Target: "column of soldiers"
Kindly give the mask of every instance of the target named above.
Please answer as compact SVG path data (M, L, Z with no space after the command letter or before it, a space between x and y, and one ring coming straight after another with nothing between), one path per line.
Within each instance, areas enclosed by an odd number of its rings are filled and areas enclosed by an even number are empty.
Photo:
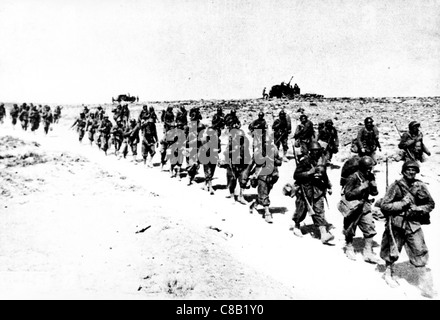
M57 117L55 119L55 114L48 105L42 106L41 104L37 106L32 103L28 104L24 103L19 106L14 103L9 112L11 119L13 128L15 129L18 122L20 122L21 128L25 131L29 130L32 132L36 132L39 128L42 123L43 130L46 136L51 129L51 125L55 123L57 119L61 116L61 108L63 108L59 106L54 110L58 110ZM3 124L7 114L4 104L0 104L0 124Z
M122 138L125 144L123 155L130 148L135 156L138 142L142 140L142 154L145 164L151 167L153 157L160 142L160 162L162 170L169 161L171 177L181 177L186 170L189 186L193 183L202 164L205 181L204 189L211 194L215 194L212 180L217 167L226 169L228 199L246 205L244 191L251 187L257 189L257 197L249 204L249 212L253 214L260 205L263 209L263 217L268 224L274 223L270 209L270 193L279 178L278 168L287 158L291 125L285 111L281 111L273 123L271 133L263 111L248 127L250 134L245 134L234 106L226 116L218 106L209 126L201 122L203 118L199 108L193 108L189 112L181 105L175 115L171 105L161 115L164 128L162 139L159 140L155 124L157 120L154 109L144 106L137 120L132 119L122 132ZM429 156L430 152L424 144L419 122L409 123L409 132L402 134L399 147L405 153L402 171L403 178L395 182L388 188L384 197L378 205L387 219L381 245L380 258L373 252L373 240L377 233L372 208L375 196L379 194L373 167L377 165L376 150L381 151L378 129L371 117L367 117L355 140L357 147L357 154L345 162L341 171L341 196L345 201L357 205L343 215L343 234L345 238L345 254L349 260L357 260L353 244L357 228L361 230L364 240L362 255L365 262L377 264L383 259L386 265L384 279L391 287L398 284L394 276L393 267L403 247L407 250L411 263L420 270L424 294L432 296L431 275L427 267L428 253L421 226L429 222L429 215L435 204L425 184L416 178L425 154ZM335 236L331 233L333 225L327 221L325 214L325 204L333 189L327 173L332 158L339 150L338 133L331 118L318 125L317 136L312 121L303 113L294 134L293 156L297 164L293 173L294 183L283 187L284 194L295 199L295 209L292 219L294 223L293 234L298 237L304 236L301 224L309 214L323 244L331 246ZM223 151L220 139L223 132L228 137ZM102 123L97 130L102 132ZM282 147L283 157L279 154Z

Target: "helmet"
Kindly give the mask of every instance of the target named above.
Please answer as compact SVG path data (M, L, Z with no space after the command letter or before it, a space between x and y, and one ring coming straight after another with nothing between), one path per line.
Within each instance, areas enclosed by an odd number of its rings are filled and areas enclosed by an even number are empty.
M258 116L260 119L264 117L264 112L260 111L258 115Z
M322 150L322 148L320 144L316 141L313 141L310 145L309 150Z
M415 168L417 173L421 172L420 171L420 167L418 163L415 161L409 160L405 162L402 167L402 173L408 169L409 168Z
M286 115L285 111L283 110L282 109L279 113L279 117L285 117Z
M373 120L371 117L367 117L368 118L365 118L364 122L365 126L367 124L373 124L374 121Z
M419 126L420 126L420 123L416 121L411 121L409 124L409 130L412 130L414 127Z
M136 123L136 119L132 119L131 118L130 123Z
M363 156L359 161L359 168L362 169L372 169L375 164L374 160L369 156Z
M307 115L303 114L301 114L299 118L300 118L300 120L304 119L307 120L308 119Z
M325 121L325 124L326 126L333 125L333 121L330 119L329 119Z

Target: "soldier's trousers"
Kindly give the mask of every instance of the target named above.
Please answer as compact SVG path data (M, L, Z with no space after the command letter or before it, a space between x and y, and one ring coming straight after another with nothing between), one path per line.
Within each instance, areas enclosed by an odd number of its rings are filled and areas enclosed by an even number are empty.
M31 122L31 131L35 131L38 130L39 126L39 122L35 121L36 122Z
M49 130L50 126L50 123L45 123L44 126L44 132L47 134Z
M132 153L133 156L135 156L137 155L137 151L138 145L136 141L127 141L127 140L123 142L122 151L122 153L124 157L128 154L128 150L130 149Z
M108 134L103 134L102 133L100 141L101 139L100 145L102 150L105 152L107 151L109 147L109 143L110 135Z
M410 230L403 229L393 225L392 228L392 232L395 242L395 247L392 239L388 221L387 221L383 235L381 246L380 257L385 261L391 264L397 261L402 248L405 247L407 254L412 265L416 267L425 267L429 258L429 253L424 238L423 232L421 228L414 232Z
M153 142L152 144L147 142L148 141L143 140L142 143L142 156L145 160L149 154L153 158L156 152L155 148L155 144ZM166 153L165 154L166 156Z
M89 130L88 133L88 138L90 142L93 142L94 140L95 131L93 130Z
M17 117L12 117L12 124L14 127L17 123Z
M258 182L257 189L258 195L257 200L257 204L267 207L270 206L270 200L269 195L274 185L274 183L272 179L272 175L264 175L266 176L262 176L258 177Z
M243 173L247 166L245 165L242 166L238 165L232 165L231 169L231 165L227 167L227 186L230 193L230 194L234 193L235 190L237 185L237 182L239 182L241 188L244 189L243 183L244 179L242 179Z
M280 149L281 144L285 155L288 149L289 149L288 144L288 138L287 134L286 136L282 138L279 140L278 141L276 137L277 144L276 142L276 146L279 151Z
M212 181L217 165L216 163L212 164L213 163L207 163L209 164L204 164L203 166L205 178L205 183Z
M21 123L22 129L26 131L28 127L28 121L26 120L25 120L21 121Z
M84 137L85 133L85 130L82 128L78 128L77 130L79 137L79 141L81 142Z
M343 220L343 232L345 236L347 242L352 242L356 232L357 226L362 231L364 238L370 238L374 237L377 233L375 228L375 224L370 204L366 203L362 208L362 213L355 212Z
M312 206L314 213L311 217L315 226L327 226L328 224L325 218L324 197L320 197L320 198L313 201L310 199L308 199L311 206ZM299 226L302 221L306 218L308 211L307 204L299 192L296 197L295 204L296 205L295 212L293 218L293 222L294 220L296 226Z

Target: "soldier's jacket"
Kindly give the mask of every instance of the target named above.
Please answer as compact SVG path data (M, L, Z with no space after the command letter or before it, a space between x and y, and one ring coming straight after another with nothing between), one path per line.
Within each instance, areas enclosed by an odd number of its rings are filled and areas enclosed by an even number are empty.
M4 107L4 105L0 105L0 117L2 117L6 115L6 111Z
M308 172L313 168L318 167L318 161L316 161L309 156L305 155L299 162L295 170L294 175L295 183L298 185L302 185L308 199L312 199L316 200L320 198L326 194L327 190L332 188L332 186L325 170L318 175L317 174L309 175ZM300 192L301 188L297 191Z
M302 141L310 142L315 136L314 128L313 127L313 123L309 120L307 120L305 124L301 124L297 126L296 131L294 135L294 138L299 140Z
M414 155L421 155L424 151L424 153L428 153L429 152L427 148L423 142L423 133L419 131L417 135L414 135L408 132L403 133L399 144L398 147L403 150L407 149L408 150Z
M233 128L237 128L237 129L241 127L241 123L237 116L238 115L234 115L230 113L225 116L225 124L228 128L229 130Z
M271 145L270 148L264 157L259 159L261 156L257 150L252 157L252 160L247 170L249 170L249 174L256 174L258 180L264 181L273 185L277 182L279 178L279 174L278 167L282 165L282 159L279 155L278 149L275 145ZM261 160L264 158L264 162Z
M143 139L146 143L151 144L158 142L158 138L156 126L154 122L146 122L141 125L141 128Z
M147 120L150 116L149 112L150 111L142 109L138 117L138 122L141 122L143 120Z
M111 132L111 128L112 130L113 124L108 120L103 120L100 125L99 129L99 133L100 132L103 134L109 135Z
M85 129L85 128L87 124L86 119L83 119L79 118L75 121L76 127L77 125L77 130L81 130Z
M86 120L86 130L93 133L99 128L99 124L98 120L90 118Z
M212 121L212 128L218 131L221 131L225 126L225 120L223 114L219 114L217 113L213 116Z
M364 127L359 130L357 137L357 141L358 145L360 148L364 148L367 152L371 152L375 151L379 146L380 148L379 139L379 132L376 126L373 126L372 130L369 130Z
M327 143L327 149L332 149L337 148L339 147L339 143L338 134L336 128L332 127L328 129L324 127L318 134L317 140L323 141Z
M126 139L127 139L127 141L133 144L135 144L139 143L140 139L139 135L140 127L138 126L133 127L127 126L123 132L123 138Z
M53 121L53 117L52 112L48 111L44 111L42 115L43 121L46 123L52 123Z
M20 114L19 119L21 121L28 121L29 119L29 112L27 110L23 110Z
M224 158L228 164L246 166L250 163L251 159L250 150L250 142L243 132L243 135L229 136L228 143L224 153Z
M366 203L370 195L374 196L378 196L378 191L377 186L374 175L372 174L366 178L359 170L349 176L346 184L343 190L345 196L348 201L357 200L364 200ZM368 181L368 187L363 189L361 186L362 183Z
M39 114L38 110L31 110L29 116L30 121L33 122L39 122L41 117L40 116L40 112Z
M125 130L123 126L116 126L111 129L111 133L113 136L117 141L121 141L123 140L124 130Z
M188 111L179 109L177 112L175 119L177 128L183 131L188 124L187 112Z
M164 114L163 120L164 124L164 130L167 131L173 128L174 126L174 119L175 121L174 113L171 111L166 111Z
M429 214L435 207L435 203L430 194L425 184L421 181L417 180L411 185L408 184L404 178L396 181L390 185L381 203L381 209L384 214L392 216L392 224L401 228L410 230L414 232L421 228L420 222L418 220L418 214ZM409 208L405 206L405 202L403 200L405 196L409 196L417 207L417 212L412 212Z
M258 129L262 130L266 130L268 127L268 126L265 119L256 119L248 127L251 132Z
M287 119L281 119L279 118L275 120L272 126L272 130L274 131L275 139L282 136L283 134L287 134L287 135L291 133L291 127L290 127Z
M360 156L356 155L352 156L354 157L348 159L343 165L341 171L341 175L340 184L343 188L346 184L348 177L357 171L358 171L359 166L359 162L361 158Z
M17 107L13 107L10 112L10 116L13 118L17 118L19 115L19 108Z

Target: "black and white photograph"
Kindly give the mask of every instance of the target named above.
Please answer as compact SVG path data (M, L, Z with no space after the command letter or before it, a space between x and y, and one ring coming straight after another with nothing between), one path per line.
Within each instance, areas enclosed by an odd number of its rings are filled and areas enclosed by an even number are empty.
M217 316L237 314L269 316L267 301L326 300L439 300L440 277L440 1L376 0L95 0L0 0L0 300L149 300L184 301L168 312L177 315ZM203 299L205 308L196 304Z

